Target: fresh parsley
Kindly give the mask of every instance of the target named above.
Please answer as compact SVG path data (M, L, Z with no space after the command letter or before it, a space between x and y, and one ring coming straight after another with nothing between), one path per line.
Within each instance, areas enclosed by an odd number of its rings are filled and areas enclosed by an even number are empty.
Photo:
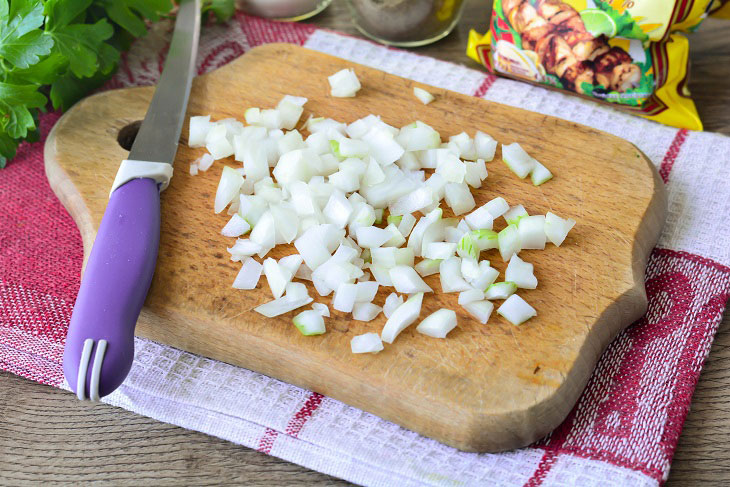
M50 104L56 109L65 110L91 90L97 88L113 74L118 65L121 51L128 49L133 39L147 34L147 24L174 13L174 4L168 0L0 0L0 169L15 155L18 146L23 140L38 141L38 114ZM203 0L203 13L222 21L228 20L234 13L234 0Z

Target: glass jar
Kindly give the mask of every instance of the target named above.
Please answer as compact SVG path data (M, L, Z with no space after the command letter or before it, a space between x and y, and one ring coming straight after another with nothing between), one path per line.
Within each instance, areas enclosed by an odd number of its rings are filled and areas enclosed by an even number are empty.
M356 27L365 35L381 43L395 46L410 47L420 46L434 42L448 35L458 23L464 5L464 0L348 0L353 22Z
M306 19L315 15L323 10L330 4L332 0L238 0L238 5L245 13L262 17L283 21L298 21Z

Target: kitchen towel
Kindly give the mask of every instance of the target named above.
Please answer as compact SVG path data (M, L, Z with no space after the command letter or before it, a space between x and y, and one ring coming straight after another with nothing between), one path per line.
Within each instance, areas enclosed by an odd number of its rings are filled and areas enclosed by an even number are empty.
M214 435L362 485L515 486L525 485L654 486L665 481L694 389L730 293L730 185L730 138L715 134L690 132L660 125L590 102L437 60L306 25L275 23L239 14L226 25L209 25L203 30L198 62L200 74L218 68L255 46L270 42L291 42L432 85L547 114L604 130L635 143L656 165L669 191L669 217L658 245L649 259L646 280L649 308L646 316L623 332L607 349L569 417L549 436L528 448L497 454L463 453L345 404L262 375L138 338L134 366L124 385L104 401L150 417ZM39 382L65 388L61 366L64 341L79 282L83 246L76 226L49 188L43 170L43 141L21 146L17 157L0 174L0 368ZM155 83L160 73L172 26L165 22L153 25L148 36L135 43L106 89ZM51 111L40 118L44 138L60 114Z

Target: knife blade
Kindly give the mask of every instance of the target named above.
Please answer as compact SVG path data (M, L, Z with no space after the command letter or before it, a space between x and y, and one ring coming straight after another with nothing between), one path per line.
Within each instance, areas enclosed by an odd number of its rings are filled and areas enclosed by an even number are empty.
M160 232L160 192L168 186L186 111L195 66L200 26L200 0L181 0L165 65L150 105L136 137L127 160L122 162L112 187L108 203L87 262L69 326L63 362L64 373L68 383L79 399L97 400L115 390L125 379L131 367L134 355L134 329L152 280L156 263Z

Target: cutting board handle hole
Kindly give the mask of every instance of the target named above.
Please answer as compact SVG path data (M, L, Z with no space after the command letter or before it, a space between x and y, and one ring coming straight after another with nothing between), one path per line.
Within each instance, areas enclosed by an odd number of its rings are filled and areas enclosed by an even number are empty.
M142 122L140 119L136 121L132 122L120 129L117 138L119 145L127 151L131 150L133 144Z

